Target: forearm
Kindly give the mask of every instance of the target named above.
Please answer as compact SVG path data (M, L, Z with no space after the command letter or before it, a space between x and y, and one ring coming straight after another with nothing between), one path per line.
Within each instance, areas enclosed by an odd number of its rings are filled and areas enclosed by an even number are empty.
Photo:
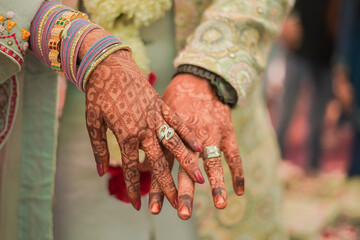
M233 87L236 92L239 102L244 102L248 96L256 86L265 67L268 52L273 40L280 28L282 20L286 13L289 7L288 1L283 0L263 2L257 1L225 1L217 0L204 13L202 22L188 39L186 47L180 53L175 61L176 68L185 64L197 66L205 69L221 77Z
M86 15L53 1L43 3L34 17L30 30L32 35L30 39L31 47L37 57L43 62L59 73L65 74L68 79L75 83L81 91L85 91L85 85L92 72L103 60L116 51L122 49L128 49L119 39L103 29L99 26L89 21Z

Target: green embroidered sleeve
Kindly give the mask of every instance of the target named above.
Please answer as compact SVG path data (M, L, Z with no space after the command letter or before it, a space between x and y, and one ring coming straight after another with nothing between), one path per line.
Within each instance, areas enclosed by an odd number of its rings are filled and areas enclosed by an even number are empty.
M2 83L20 71L23 63L24 56L29 46L30 26L32 20L43 0L0 0L0 83Z
M255 0L216 0L212 5L205 10L201 23L187 40L186 46L179 54L175 61L175 67L186 64L198 66L214 73L222 77L225 81L229 82L236 91L238 96L238 103L242 103L252 91L257 84L265 67L267 56L272 42L280 28L281 23L291 4L289 0L275 0L271 1Z

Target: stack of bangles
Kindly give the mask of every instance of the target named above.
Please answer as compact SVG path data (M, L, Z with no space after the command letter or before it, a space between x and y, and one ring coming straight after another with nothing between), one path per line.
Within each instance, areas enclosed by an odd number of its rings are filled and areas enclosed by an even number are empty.
M105 36L96 42L85 54L79 65L77 65L77 58L81 44L88 33L95 29L102 29L101 27L90 22L87 15L62 5L55 1L47 1L42 4L35 16L31 25L31 33L30 42L32 50L41 61L50 66L60 74L64 74L70 80L82 91L85 92L86 83L92 72L104 59L112 53L121 49L125 49L130 50L130 48L122 43L118 38L112 35Z

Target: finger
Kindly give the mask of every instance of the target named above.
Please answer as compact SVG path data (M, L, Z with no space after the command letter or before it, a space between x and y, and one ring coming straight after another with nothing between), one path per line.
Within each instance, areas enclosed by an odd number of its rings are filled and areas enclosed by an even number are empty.
M148 208L150 213L155 215L161 212L162 206L163 204L164 194L159 184L156 179L153 176L150 188L149 197L149 204ZM170 171L172 170L174 160L174 156L166 149L162 146L162 150L165 156L166 161L169 163ZM144 162L148 162L148 160L146 157Z
M226 202L227 197L226 193L225 184L223 173L223 170L221 161L221 157L208 158L206 152L206 147L211 146L216 146L216 144L206 143L202 146L204 146L203 158L203 162L204 168L209 180L210 186L212 191L213 201L216 208L221 209L225 208L227 205L227 200Z
M194 189L194 183L193 181L186 172L181 166L179 166L178 179L178 190L179 188L178 196L178 201L179 205L178 210L178 215L182 220L186 220L190 218L192 214L193 203Z
M107 142L106 137L106 125L103 120L99 116L99 112L95 110L95 108L88 107L86 111L86 123L89 136L97 166L97 172L100 177L104 175L107 172L109 164L109 154Z
M197 152L202 152L201 146L200 145L197 141L194 134L189 130L179 116L171 110L169 106L168 106L164 103L162 107L162 114L165 120L176 132L184 142L192 151Z
M224 153L226 161L227 161L229 168L231 172L233 185L234 190L237 195L241 195L244 194L245 184L244 175L243 173L242 162L236 140L236 138L233 126L231 126L228 132L223 139L221 144L221 148Z
M143 132L144 137L142 137L141 148L145 153L149 161L152 171L153 177L154 175L156 179L168 200L173 207L177 209L177 190L171 174L168 162L166 160L164 155L161 150L160 146L156 137L154 133L149 129L148 129Z
M152 176L152 180L150 188L149 197L149 211L150 213L155 215L160 213L163 205L164 195L163 191L162 191L161 187L154 176Z
M139 157L139 144L137 138L133 137L134 138L126 138L120 145L122 161L122 165L124 176L124 180L126 185L128 197L131 203L136 210L140 210L141 206L140 180L140 175L138 167Z
M171 129L167 123L163 119L159 114L156 114L156 120L155 129L157 129L157 134L159 139L163 138L161 141L165 148L169 150L179 162L180 164L191 177L195 181L201 184L205 182L202 174L196 160L193 158L191 153L185 146L182 142L180 138L175 132L171 132ZM162 137L161 134L165 134L165 137Z
M152 171L151 170L151 168L148 160L145 156L145 160L142 162L138 164L138 168L140 172Z
M174 155L168 150L163 146L161 148L163 153L164 153L166 161L169 163L170 170L171 172L173 167L174 161Z

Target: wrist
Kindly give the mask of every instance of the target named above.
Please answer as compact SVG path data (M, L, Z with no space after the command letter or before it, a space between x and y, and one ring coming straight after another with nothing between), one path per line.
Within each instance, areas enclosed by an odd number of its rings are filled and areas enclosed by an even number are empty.
M217 97L221 102L230 106L231 107L235 107L237 103L238 98L236 90L222 77L217 74L198 66L187 64L182 65L178 66L176 74L186 73L199 77L208 81L211 86L215 89L215 93Z
M107 31L102 29L94 29L86 35L81 45L80 46L79 52L77 58L79 63L81 61L88 50L100 39L109 35L111 35L110 32Z
M217 99L216 92L214 88L207 79L202 78L188 73L182 73L176 75L171 82L169 86L171 88L180 84L187 87L186 88L187 91L196 93L201 91L201 95L207 96L212 98Z
M127 59L131 58L131 51L126 48L122 48L112 53L97 65L93 72L89 77L87 81L85 82L84 87L85 92L87 93L89 88L93 85L101 82L106 81L104 77L104 76L108 76L110 74L115 74L119 69L123 63L121 60L125 58L127 58ZM99 70L102 66L106 66L106 72L103 71L105 70ZM100 74L94 72L98 72L99 71L103 72ZM102 85L104 84L99 84Z

